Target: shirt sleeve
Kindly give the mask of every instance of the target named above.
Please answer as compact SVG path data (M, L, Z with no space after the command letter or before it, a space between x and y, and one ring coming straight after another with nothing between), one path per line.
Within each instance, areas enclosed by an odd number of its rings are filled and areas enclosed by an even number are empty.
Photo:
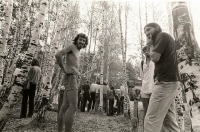
M34 70L33 67L31 67L28 73L28 77L29 81L33 78L32 77L34 71L32 70Z
M153 51L154 52L162 54L164 51L166 47L167 43L166 37L165 34L161 33L159 34L158 35L156 39Z

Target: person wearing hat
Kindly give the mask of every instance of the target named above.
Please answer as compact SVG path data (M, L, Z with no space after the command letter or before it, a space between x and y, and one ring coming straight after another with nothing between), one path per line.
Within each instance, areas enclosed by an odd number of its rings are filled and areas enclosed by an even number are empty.
M171 35L162 31L161 27L156 23L148 23L144 28L144 33L146 34L148 41L150 42L146 44L153 47L152 52L150 49L150 56L151 60L155 63L154 78L154 84L151 96L149 101L149 105L147 111L144 122L144 131L147 132L156 132L165 131L176 132L180 132L176 118L175 109L175 98L174 98L177 93L179 85L178 66L177 62L176 47L175 42Z

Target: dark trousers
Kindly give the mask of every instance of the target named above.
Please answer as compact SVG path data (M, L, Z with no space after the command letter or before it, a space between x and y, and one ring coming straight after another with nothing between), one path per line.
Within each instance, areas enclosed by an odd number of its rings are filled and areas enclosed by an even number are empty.
M32 116L34 111L34 101L36 86L36 84L30 83L30 85L29 89L23 89L23 93L21 94L23 94L22 101L21 113L20 117L26 117L27 111L27 103L29 98L29 109L28 116Z
M92 110L94 110L95 103L95 99L96 93L95 92L91 92L91 100Z
M141 98L143 106L144 111L143 120L143 122L146 115L149 103L150 98Z
M87 107L87 111L90 111L91 107L91 100L89 95L83 95L83 113L85 111L85 107L88 100L89 103Z
M124 112L124 96L121 96L120 98L118 110L118 114L123 114Z
M106 113L107 111L107 94L103 94L103 108Z
M114 112L114 107L113 109L114 102L114 98L110 99L109 100L109 115L113 116Z

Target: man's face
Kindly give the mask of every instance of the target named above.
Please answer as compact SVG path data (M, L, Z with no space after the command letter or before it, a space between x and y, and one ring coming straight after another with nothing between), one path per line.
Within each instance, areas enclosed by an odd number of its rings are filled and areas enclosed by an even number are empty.
M149 39L150 39L150 34L152 38L153 38L156 33L158 29L153 27L147 26L144 28L144 32Z
M86 44L86 38L82 37L79 37L77 41L77 48L80 49L84 48Z

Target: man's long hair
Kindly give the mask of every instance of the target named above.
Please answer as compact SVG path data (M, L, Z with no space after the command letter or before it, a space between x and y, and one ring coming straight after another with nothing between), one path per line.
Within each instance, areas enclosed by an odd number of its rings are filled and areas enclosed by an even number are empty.
M39 66L39 61L35 58L33 58L31 65L32 66L38 66L39 68L40 64Z
M75 45L77 45L78 38L81 37L85 38L86 40L85 44L83 48L86 48L88 44L88 38L85 34L81 33L80 33L74 38L73 43Z
M159 30L155 33L156 34L152 36L152 39L154 42L156 38L159 33L163 31L162 30L159 24L155 23L149 23L143 28L146 29L144 28L148 26L149 27L153 27L154 28L159 27Z

